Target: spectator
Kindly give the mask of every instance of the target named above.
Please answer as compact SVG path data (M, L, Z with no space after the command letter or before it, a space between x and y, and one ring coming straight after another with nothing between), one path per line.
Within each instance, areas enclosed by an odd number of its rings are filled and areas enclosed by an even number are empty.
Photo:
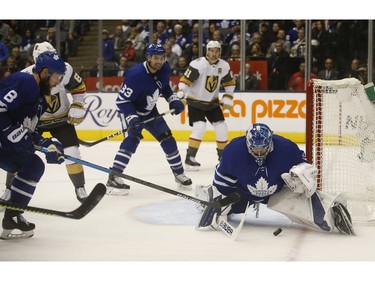
M290 42L286 40L286 34L284 29L279 29L279 30L277 34L277 40L271 44L268 50L267 51L266 57L269 58L271 55L272 51L276 50L275 49L275 44L277 41L282 42L284 51L290 54L291 44Z
M6 41L5 41L8 36L9 25L2 20L0 20L0 42L6 43Z
M305 62L301 62L299 67L299 71L294 73L290 78L288 82L288 89L292 91L304 91L305 89ZM316 74L315 73L311 73L310 78L312 79L317 78Z
M290 73L289 68L289 56L283 49L283 44L280 42L276 42L275 47L275 51L272 52L270 57L268 61L268 90L287 90L287 79Z
M33 47L35 43L35 40L34 35L31 29L26 29L24 36L22 36L21 46L21 50L22 52L26 52L31 54Z
M111 37L113 41L115 54L116 57L120 57L120 56L126 45L125 44L127 40L126 34L123 30L122 26L121 25L117 25L114 33Z
M185 46L187 41L186 37L182 34L182 26L180 24L176 24L174 27L174 36L177 44L181 46L182 49L185 49Z
M127 38L130 36L131 30L130 21L128 20L122 20L122 29L124 33L124 35L123 36Z
M115 55L114 47L112 39L109 38L109 34L108 30L104 29L103 29L102 33L103 37L103 55L104 61L108 61L109 62L114 61Z
M197 42L193 42L186 50L185 48L184 55L187 59L188 64L189 63L194 60L198 58L199 58L199 49L198 40L195 41Z
M11 55L7 58L6 63L6 65L2 67L3 69L4 74L4 78L7 77L12 74L21 70L16 64L15 58Z
M244 90L247 91L254 90L258 90L258 82L256 76L252 73L251 66L249 63L246 63L245 66L245 74L246 72L245 79L245 86ZM236 81L236 90L240 90L240 87L241 75L238 75Z
M12 50L13 46L14 48L15 46L20 47L22 41L22 37L19 34L15 33L14 29L13 28L9 28L8 31L8 35L6 39L6 44L9 50Z
M6 59L8 58L9 54L9 50L8 48L1 40L2 35L0 33L0 66L3 65L5 66L6 64Z
M166 61L167 61L172 72L175 68L176 69L178 63L178 59L179 59L178 55L172 52L172 47L170 43L168 42L167 41L164 45Z
M164 21L158 21L156 27L156 31L158 35L158 44L164 45L168 38L168 34L166 30L166 26Z
M174 71L173 69L173 75L180 76L184 75L185 72L189 64L188 63L186 57L182 56L181 55L178 59L178 62L176 67Z
M128 38L132 43L132 45L133 47L136 52L138 51L142 52L145 48L145 43L144 39L140 36L138 29L135 27L134 26L131 30L130 36Z
M15 61L16 66L21 70L25 68L25 63L26 59L21 56L20 48L16 46L14 47L13 47L11 51L11 55L12 55Z
M127 57L125 55L121 55L119 61L118 65L118 69L117 76L120 77L124 77L128 69L127 64Z
M172 52L176 53L177 56L181 56L183 51L180 45L176 43L176 40L174 35L170 35L168 39L168 41L171 45L172 49Z
M240 53L240 45L237 44L233 44L231 48L231 51L228 59L226 60L231 61L239 61L241 60Z
M325 61L324 66L325 64L325 69L318 72L317 77L318 79L327 80L335 80L339 79L339 73L338 71L334 69L333 61L331 58L327 58Z
M192 27L192 31L190 32L186 38L186 43L185 48L186 48L192 44L194 36L199 36L199 23L194 23ZM202 44L204 48L206 42L208 42L208 37L206 33L204 31L203 34L203 40ZM219 41L220 43L220 40L216 40ZM215 40L214 38L213 40Z
M305 32L304 28L300 28L298 31L298 36L297 40L294 41L291 48L290 57L295 58L304 59L306 54L306 47Z
M252 46L250 50L250 56L248 57L253 58L265 58L264 54L262 52L260 44L256 43L252 44Z
M125 49L123 50L122 55L125 55L127 57L127 61L131 62L135 61L136 57L136 53L131 40L127 40L125 45Z
M351 65L349 73L346 74L346 78L354 77L355 78L359 80L363 85L367 84L367 68L363 66L361 66L361 63L359 59L355 58L354 58L351 63Z

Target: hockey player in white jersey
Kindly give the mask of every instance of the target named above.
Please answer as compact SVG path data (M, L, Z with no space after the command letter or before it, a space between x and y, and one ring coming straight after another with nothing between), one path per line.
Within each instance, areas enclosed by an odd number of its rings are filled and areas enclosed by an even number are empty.
M84 99L86 92L86 87L81 77L75 72L70 64L65 62L66 70L62 83L56 86L51 89L51 95L47 97L48 105L46 111L40 118L37 129L40 134L44 132L50 132L52 136L60 140L64 148L64 153L74 157L80 158L78 138L75 127L83 121L85 116ZM82 164L75 163L67 159L65 162L68 175L74 186L77 199L82 203L87 196L85 188L85 183L84 170ZM33 58L35 62L39 55L44 52L49 51L56 53L55 48L48 42L36 43L33 50ZM6 184L7 188L2 198L6 200L9 195L9 190L11 181L14 176L8 172ZM31 74L34 64L21 71ZM71 103L67 94L71 95L73 102Z
M217 200L236 191L241 195L241 200L222 210L208 207L204 210L196 228L208 228L217 229L219 220L226 220L226 215L244 213L248 205L261 204L267 204L268 208L284 214L294 222L324 231L331 232L336 229L342 234L355 235L352 224L351 217L346 207L347 203L344 197L340 195L335 196L316 190L316 180L317 170L315 166L308 164L303 151L292 141L274 134L267 125L260 123L252 124L244 136L233 139L224 150L220 162L216 168L212 185L204 187L198 185L195 192L197 197L202 199L206 196L205 200Z
M229 64L224 60L220 58L221 54L221 44L217 41L209 41L206 47L207 51L206 56L192 61L182 77L178 85L179 89L177 94L181 98L186 98L189 114L189 125L192 126L192 132L189 138L187 153L185 161L186 167L193 170L199 170L200 164L195 158L198 151L204 134L206 129L206 121L208 120L212 125L216 134L217 152L219 160L222 152L228 141L228 130L222 110L229 109L233 106L233 94L236 83L232 76ZM219 91L221 86L226 90L220 102L219 99Z

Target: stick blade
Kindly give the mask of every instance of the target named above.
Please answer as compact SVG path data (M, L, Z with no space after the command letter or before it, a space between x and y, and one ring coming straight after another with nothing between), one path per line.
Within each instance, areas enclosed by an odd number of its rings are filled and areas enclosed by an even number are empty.
M219 202L221 207L222 207L238 202L240 199L240 195L236 192L234 192L232 193L220 201Z
M90 212L94 209L104 196L106 192L106 187L103 183L98 183L93 189L84 202L76 209L68 214L67 217L69 217L75 219L80 219L84 217Z

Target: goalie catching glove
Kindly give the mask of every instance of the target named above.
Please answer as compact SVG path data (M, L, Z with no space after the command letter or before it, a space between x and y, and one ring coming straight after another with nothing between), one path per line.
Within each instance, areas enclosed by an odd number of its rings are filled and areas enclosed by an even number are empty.
M84 120L85 116L85 112L84 105L78 102L73 102L70 107L68 114L68 118L67 123L71 124L72 125L77 125L81 123Z
M301 163L295 166L290 169L289 173L283 173L281 176L286 184L292 191L296 193L305 194L306 198L310 198L315 192L317 187L317 168L309 163Z

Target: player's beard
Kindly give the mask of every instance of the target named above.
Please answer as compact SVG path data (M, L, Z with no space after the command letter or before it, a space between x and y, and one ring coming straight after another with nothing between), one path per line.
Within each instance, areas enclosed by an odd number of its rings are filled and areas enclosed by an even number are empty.
M49 83L49 79L45 79L47 80L41 80L39 84L40 91L41 95L45 96L50 95L50 92L51 88Z

